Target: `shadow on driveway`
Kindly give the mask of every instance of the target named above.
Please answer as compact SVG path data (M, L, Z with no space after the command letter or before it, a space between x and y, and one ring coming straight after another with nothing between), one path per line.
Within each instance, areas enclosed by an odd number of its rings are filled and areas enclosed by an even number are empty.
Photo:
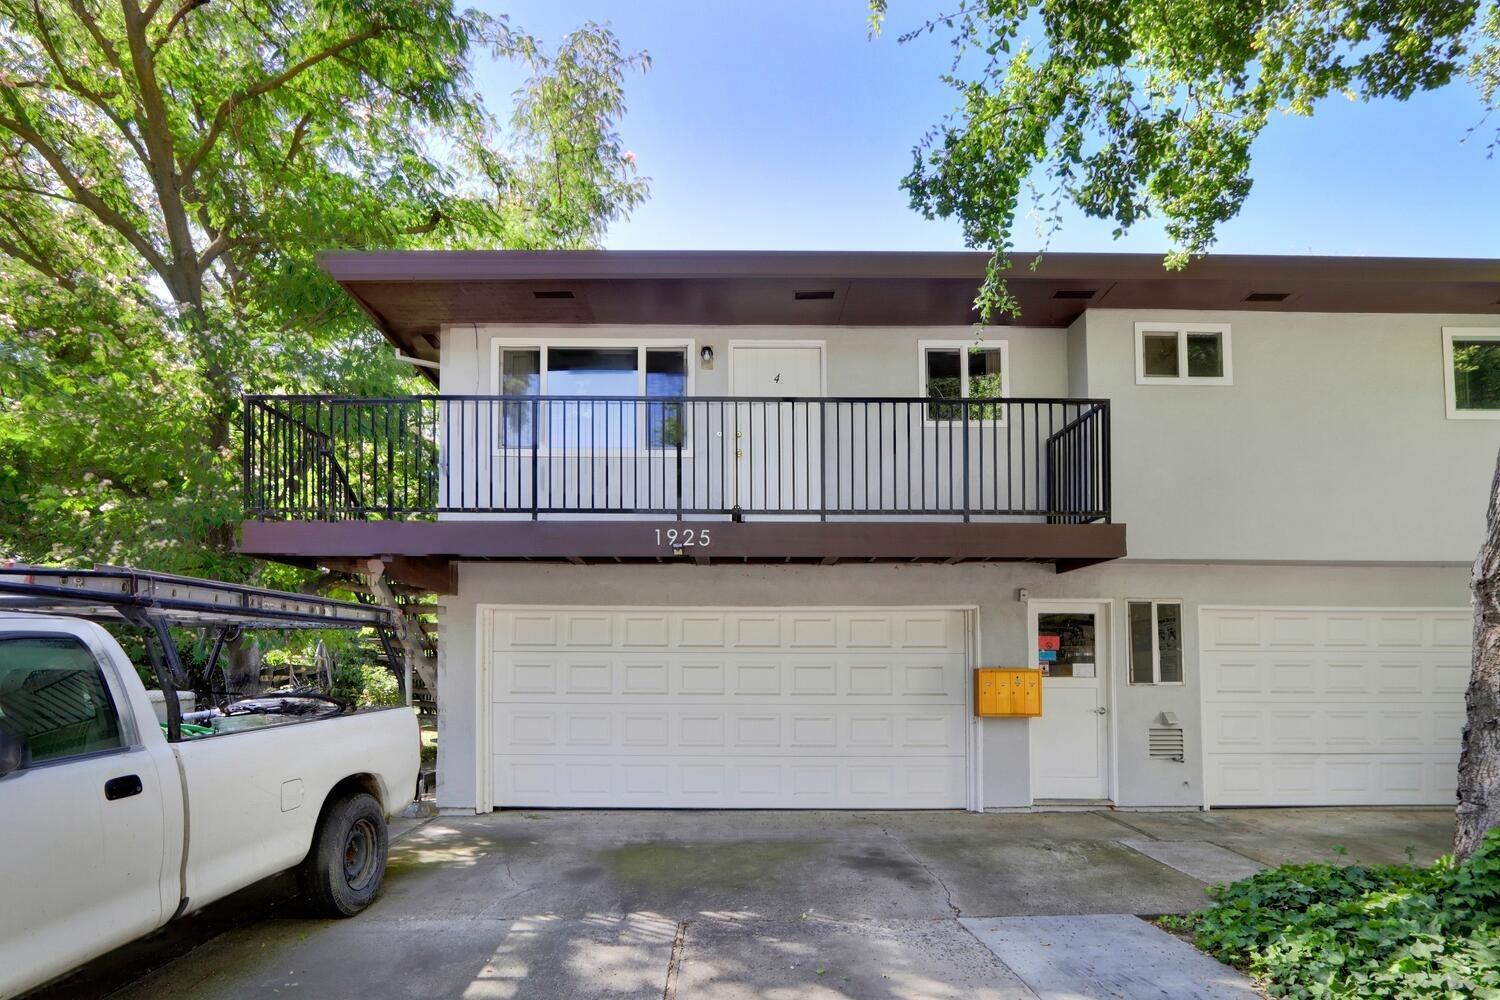
M1262 863L1339 858L1363 862L1429 860L1449 849L1451 810L1218 810L1211 813L1071 813L984 815L950 812L509 811L480 817L435 819L393 846L386 882L373 908L353 920L331 921L305 915L284 876L252 887L142 942L117 950L40 995L48 999L106 996L145 1000L264 997L562 998L633 997L729 1000L754 997L841 998L1027 998L1033 994L955 917L1183 912L1205 903L1203 883L1120 842L1124 840L1203 841Z

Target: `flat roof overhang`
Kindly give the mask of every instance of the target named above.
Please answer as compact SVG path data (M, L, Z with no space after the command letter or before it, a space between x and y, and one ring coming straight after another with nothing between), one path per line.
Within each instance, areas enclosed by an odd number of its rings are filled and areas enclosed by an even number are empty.
M909 562L1033 561L1054 563L1060 572L1126 556L1126 525L1110 523L1067 524L934 521L685 521L659 520L351 521L245 521L238 550L247 555L309 565L341 565L378 558L393 567L407 566L411 573L440 571L453 562L498 560L596 562L776 563ZM693 529L693 545L685 544L685 529Z
M987 253L739 251L501 251L356 251L323 253L319 263L362 307L391 342L414 358L437 361L437 334L443 325L468 323L725 325L960 326L976 322L973 301L988 259ZM1020 307L1020 317L997 319L998 325L1065 328L1088 308L1481 314L1500 314L1500 261L1477 259L1208 255L1175 272L1165 269L1162 255L1046 253L1032 268L1035 254L1016 252L1007 282Z

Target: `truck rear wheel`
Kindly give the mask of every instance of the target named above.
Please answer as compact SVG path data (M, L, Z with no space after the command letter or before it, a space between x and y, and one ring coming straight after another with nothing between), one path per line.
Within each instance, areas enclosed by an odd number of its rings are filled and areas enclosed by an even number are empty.
M388 834L385 816L377 800L367 793L356 793L333 802L326 809L315 832L312 846L298 873L302 894L315 911L328 917L350 917L362 911L373 899L380 886L387 862Z

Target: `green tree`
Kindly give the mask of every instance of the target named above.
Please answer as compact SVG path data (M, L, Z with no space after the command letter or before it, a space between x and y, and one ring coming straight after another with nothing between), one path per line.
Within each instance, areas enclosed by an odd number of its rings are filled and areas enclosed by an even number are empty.
M1252 145L1275 113L1309 116L1328 97L1402 99L1466 79L1477 88L1476 121L1493 111L1500 93L1500 5L1493 0L1266 0L1256 3L1162 0L1099 3L1088 0L975 0L902 36L902 40L940 31L951 38L955 57L946 81L954 88L957 106L917 143L912 168L902 182L914 208L929 217L957 218L969 245L993 254L975 304L982 321L1017 308L1004 283L1017 217L1025 203L1036 202L1056 230L1064 203L1114 223L1117 236L1147 217L1159 218L1171 244L1164 264L1179 269L1213 245L1217 227L1240 212L1250 192ZM1474 565L1475 624L1474 657L1458 782L1456 853L1465 858L1480 846L1485 830L1500 825L1500 469L1497 465L1486 542ZM880 30L888 0L870 0L871 31Z
M1311 4L1285 0L1251 3L1162 0L1103 4L1082 0L987 0L968 4L899 36L903 42L932 33L947 33L954 49L952 71L943 77L955 92L956 108L918 141L903 187L924 216L958 219L967 244L995 254L976 303L984 320L1015 307L1003 284L1017 217L1034 204L1055 230L1065 203L1114 224L1117 236L1145 218L1159 218L1170 242L1166 265L1177 269L1212 246L1218 226L1239 213L1252 187L1251 146L1274 114L1312 115L1323 98L1402 99L1470 77L1479 85L1484 110L1492 109L1500 86L1500 6L1478 0L1324 0ZM872 31L883 24L888 0L870 0Z
M230 554L239 505L235 440L240 393L282 390L387 394L411 386L410 377L351 302L316 269L314 254L332 248L596 246L608 224L644 199L646 187L617 132L627 72L647 66L644 55L625 53L608 28L586 24L550 51L500 18L455 9L444 0L243 0L0 0L0 555L67 563L109 561L244 579L261 569ZM472 78L477 59L513 60L529 75L503 121L485 107Z

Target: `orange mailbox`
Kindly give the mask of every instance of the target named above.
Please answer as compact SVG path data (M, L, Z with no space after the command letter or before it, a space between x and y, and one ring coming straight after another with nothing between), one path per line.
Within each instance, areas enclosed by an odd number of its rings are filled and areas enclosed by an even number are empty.
M1038 669L1022 668L981 667L975 671L975 715L981 717L1033 717L1042 715L1041 674Z

